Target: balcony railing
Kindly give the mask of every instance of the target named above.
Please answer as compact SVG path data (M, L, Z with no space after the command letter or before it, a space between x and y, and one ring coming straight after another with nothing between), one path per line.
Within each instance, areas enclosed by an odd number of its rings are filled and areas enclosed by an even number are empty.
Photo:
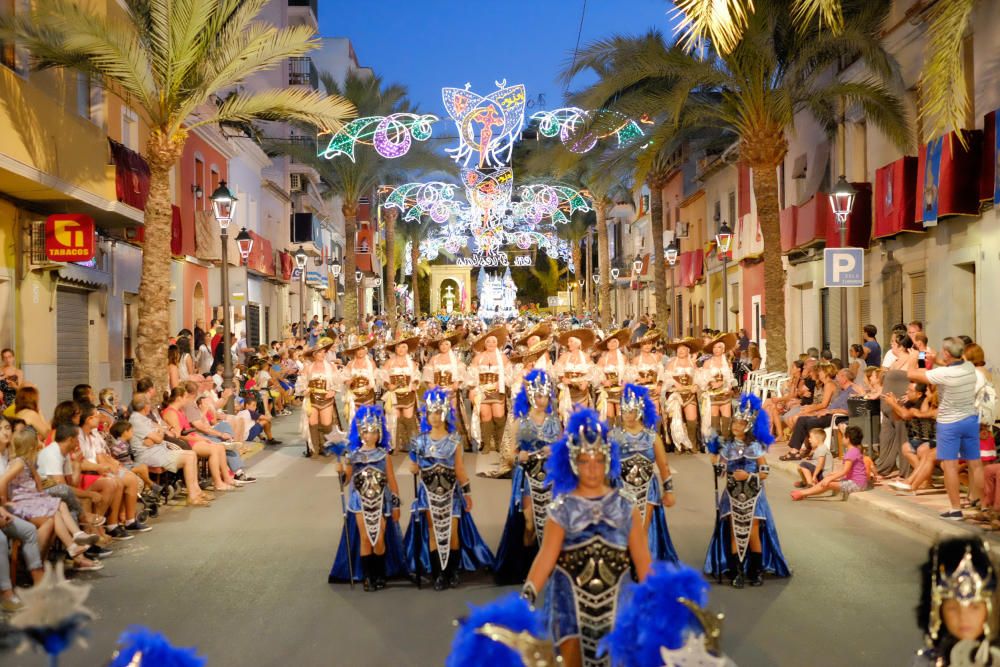
M315 90L319 88L318 73L310 57L294 57L289 59L289 85L294 85L309 86Z
M314 15L318 17L318 0L288 0L288 7L310 7Z

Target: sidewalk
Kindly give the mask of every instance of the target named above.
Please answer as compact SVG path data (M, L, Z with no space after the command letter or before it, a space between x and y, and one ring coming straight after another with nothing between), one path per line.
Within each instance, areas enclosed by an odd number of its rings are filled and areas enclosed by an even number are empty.
M858 503L934 540L953 537L966 537L973 533L1000 545L1000 532L984 530L978 524L968 521L959 522L942 520L938 514L950 508L943 488L925 490L913 495L905 495L898 493L883 483L868 491L852 494L847 502ZM768 449L768 462L773 470L781 472L798 480L798 461L782 461L778 458L789 451L786 443L776 443ZM804 503L810 502L807 498Z

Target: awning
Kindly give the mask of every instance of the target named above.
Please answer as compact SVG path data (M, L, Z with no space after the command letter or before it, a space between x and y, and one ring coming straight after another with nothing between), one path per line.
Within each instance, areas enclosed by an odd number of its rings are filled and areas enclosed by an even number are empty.
M295 267L294 259L290 253L281 250L278 255L280 263L280 275L283 280L287 282L291 280L293 270Z
M828 223L833 225L834 217L827 194L817 192L798 208L795 230L793 249L802 249L812 246L825 239Z
M918 157L906 156L875 170L875 208L873 238L877 239L890 237L902 232L923 232L923 225L913 220L912 212L915 206Z
M939 169L936 174L934 168L927 169L928 147L937 142L930 142L920 147L916 179L916 199L912 219L926 226L932 226L940 218L953 215L979 215L979 174L982 164L983 132L979 130L963 131L969 147L964 149L954 131L941 139Z
M247 230L253 241L250 254L247 260L247 269L266 276L275 276L275 269L274 254L270 240L252 231Z
M95 288L103 286L110 287L111 283L111 274L107 272L92 268L86 267L71 263L68 263L58 268L58 275L60 280L87 287Z

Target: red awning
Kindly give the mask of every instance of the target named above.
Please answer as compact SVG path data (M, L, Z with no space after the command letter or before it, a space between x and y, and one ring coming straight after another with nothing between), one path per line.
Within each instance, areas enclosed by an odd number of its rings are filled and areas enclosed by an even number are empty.
M912 213L915 207L918 158L911 156L905 156L876 170L874 232L872 236L876 239L890 237L902 232L923 232L922 224L913 220Z
M680 270L680 281L682 286L687 287L692 287L702 278L704 266L704 256L702 252L695 250L681 253L679 256Z
M979 174L982 164L983 130L964 131L969 148L963 148L954 131L945 136L941 152L940 172L937 189L938 209L938 218L953 215L979 215ZM916 200L912 215L914 220L922 224L925 205L925 184L927 143L920 147L916 178Z
M250 254L247 260L247 268L262 274L269 276L275 276L275 271L274 256L272 246L270 240L261 236L254 231L247 231L253 240Z
M108 138L112 157L115 167L115 183L117 200L141 210L144 210L149 191L150 170L147 162L140 154L113 140Z
M847 247L868 248L870 244L872 219L871 212L872 189L870 183L851 183L857 191L852 212L847 221L846 234ZM833 248L840 248L840 239L839 228L836 222L836 216L832 215L828 221L825 235L826 247ZM822 199L826 200L827 207L831 209L828 194L823 194Z

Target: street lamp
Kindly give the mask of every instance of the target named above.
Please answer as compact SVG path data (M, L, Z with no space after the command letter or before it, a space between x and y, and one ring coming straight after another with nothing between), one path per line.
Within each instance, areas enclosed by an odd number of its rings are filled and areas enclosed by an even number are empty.
M595 301L594 310L599 313L600 311L600 295L599 291L595 289ZM601 278L600 272L592 275L592 279L595 285L596 286L600 284Z
M229 349L231 345L230 297L228 267L228 228L233 218L237 199L232 194L226 185L226 181L222 180L211 196L214 215L220 227L221 253L221 283L223 314L223 344L226 350L223 356L223 389L233 389L233 370L231 353ZM232 406L232 391L225 407L228 411Z
M670 294L671 312L674 313L673 320L674 337L680 337L677 320L675 293L675 285L674 268L679 255L678 240L675 236L671 241L665 251L665 257L670 267Z
M728 324L728 286L727 282L728 254L730 250L732 242L732 231L726 222L723 220L715 237L716 243L722 255L722 261L723 269L722 274L723 296L723 309L722 330L724 333L729 331Z
M243 262L246 263L251 252L254 243L253 239L244 227L241 230L235 239Z
M355 270L357 307L358 313L359 334L362 332L363 324L362 288L361 283L363 275L362 271Z
M339 288L339 279L342 269L340 262L335 258L331 257L328 263L334 280L334 287L332 291L334 298L334 315L337 316L337 302L340 295Z
M846 236L848 220L853 210L857 191L846 179L842 174L829 196L830 202L838 227L840 244L841 248L847 247ZM841 287L841 307L842 315L840 324L841 352L841 359L847 360L847 319L846 315L847 287Z
M308 257L301 244L294 254L295 263L300 273L300 324L299 335L305 338L305 327L306 319L305 312L306 266Z

